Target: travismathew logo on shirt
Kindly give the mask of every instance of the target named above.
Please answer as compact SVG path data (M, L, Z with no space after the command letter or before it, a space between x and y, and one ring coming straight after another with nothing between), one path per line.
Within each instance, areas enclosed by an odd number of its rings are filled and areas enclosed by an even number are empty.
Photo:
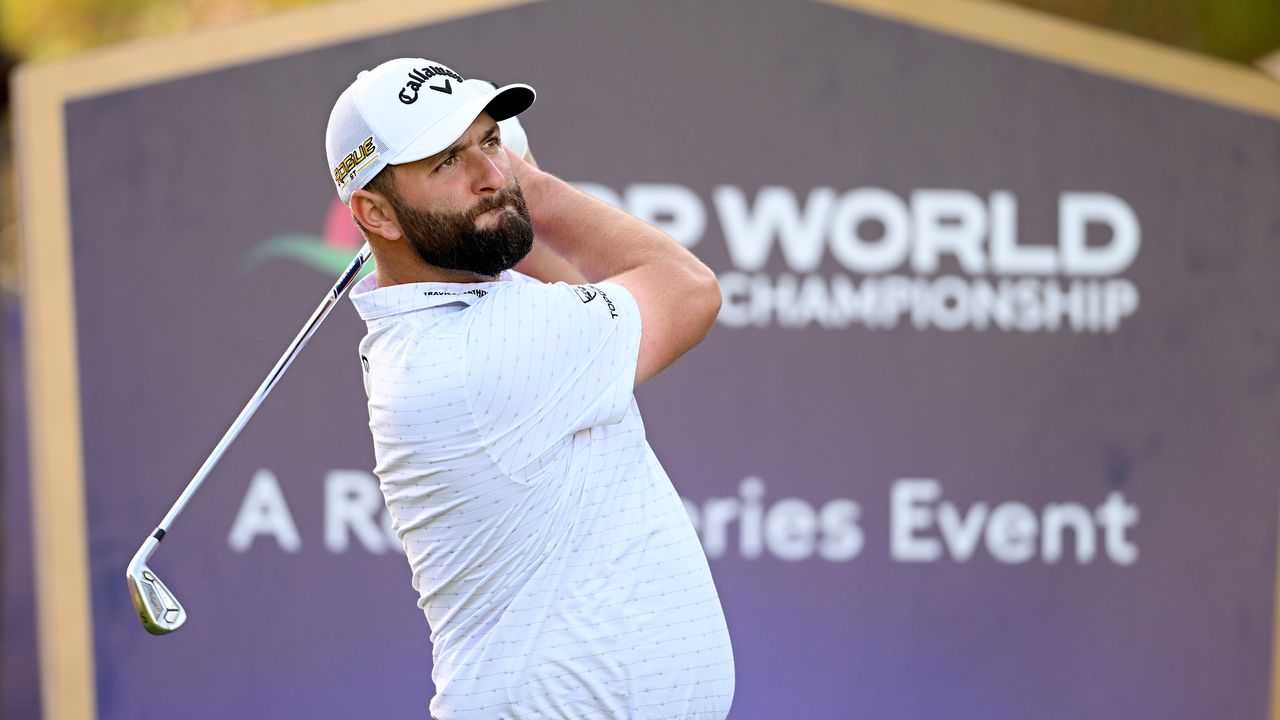
M418 98L418 94L424 84L436 76L442 76L444 79L432 85L426 85L430 89L445 94L452 94L452 86L449 78L455 79L459 82L464 82L463 78L453 71L438 65L413 70L408 73L409 81L401 90L398 95L399 100L405 104L413 104Z
M424 296L448 296L469 295L473 295L480 299L487 294L487 291L479 289L466 290L468 291L458 292L434 291L425 291Z

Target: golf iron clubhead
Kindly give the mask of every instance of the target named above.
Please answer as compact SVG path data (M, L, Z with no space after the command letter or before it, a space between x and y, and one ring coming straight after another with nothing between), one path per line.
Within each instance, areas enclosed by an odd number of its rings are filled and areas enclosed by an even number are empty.
M152 536L140 549L128 566L127 577L131 597L140 620L146 631L153 635L164 635L181 627L187 618L186 612L174 595L145 563L160 541Z
M182 626L188 616L174 595L146 565L160 542L234 440L288 368L296 356L342 296L359 277L360 270L372 256L371 246L366 242L353 258L298 334L214 448L150 537L146 539L128 565L126 573L130 593L137 613L145 629L153 635L166 635Z

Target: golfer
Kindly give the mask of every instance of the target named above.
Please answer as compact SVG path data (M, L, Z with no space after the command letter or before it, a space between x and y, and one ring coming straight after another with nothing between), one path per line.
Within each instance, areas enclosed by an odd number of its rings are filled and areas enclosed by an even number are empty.
M725 618L701 546L672 483L649 447L632 389L663 370L707 335L721 303L714 273L662 232L579 191L504 147L504 134L524 135L512 119L534 103L534 89L518 84L496 88L427 59L396 59L362 73L337 99L327 127L327 156L336 187L372 247L377 271L353 288L352 299L368 330L359 347L381 488L412 570L412 582L432 631L434 696L429 711L437 720L724 718L734 692L734 664Z

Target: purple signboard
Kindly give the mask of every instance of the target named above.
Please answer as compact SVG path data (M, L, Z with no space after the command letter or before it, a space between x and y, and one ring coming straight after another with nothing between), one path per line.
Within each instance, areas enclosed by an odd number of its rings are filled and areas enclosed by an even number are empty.
M36 663L35 602L32 575L30 488L25 480L28 476L24 415L27 411L23 389L24 374L18 300L7 291L0 290L0 393L0 476L0 538L0 623L0 718L40 717L40 704Z
M85 97L65 107L97 709L100 718L424 717L431 693L429 636L377 489L356 345L363 326L346 302L335 312L225 458L152 562L192 615L183 630L157 640L136 625L122 569L360 243L325 174L322 136L331 103L358 71L397 55L436 58L471 76L531 83L540 97L523 122L543 167L667 230L719 273L726 303L708 341L638 392L651 441L681 493L710 560L733 635L738 675L733 718L900 718L1263 717L1269 700L1276 551L1277 340L1280 122L825 4L756 0L619 4L561 0L473 16Z

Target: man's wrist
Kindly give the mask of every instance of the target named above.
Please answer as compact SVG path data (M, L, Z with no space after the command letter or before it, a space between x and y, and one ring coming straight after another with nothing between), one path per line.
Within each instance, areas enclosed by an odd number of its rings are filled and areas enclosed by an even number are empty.
M564 184L559 179L548 173L526 164L519 176L519 181L529 210L536 220L538 216L548 210L557 191L556 184Z

